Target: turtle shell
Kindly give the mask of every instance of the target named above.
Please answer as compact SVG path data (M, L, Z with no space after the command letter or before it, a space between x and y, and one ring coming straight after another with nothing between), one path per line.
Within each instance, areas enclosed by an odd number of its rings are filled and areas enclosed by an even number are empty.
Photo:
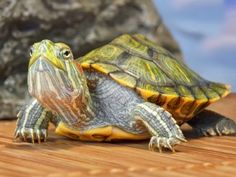
M116 38L108 44L94 50L90 52L78 60L84 69L92 72L96 71L109 76L120 84L133 89L146 100L157 104L163 107L171 113L179 123L190 119L211 103L216 101L225 96L230 92L229 86L223 84L211 82L204 79L193 71L180 60L176 59L170 52L159 46L142 35L141 34L131 35L125 34Z

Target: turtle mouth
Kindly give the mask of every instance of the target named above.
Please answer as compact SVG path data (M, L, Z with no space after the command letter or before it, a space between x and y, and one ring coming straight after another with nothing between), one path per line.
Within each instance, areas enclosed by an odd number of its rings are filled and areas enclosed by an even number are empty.
M37 72L41 73L46 72L50 72L50 70L46 68L38 68L34 71Z
M62 72L62 69L60 68L55 67L48 59L44 58L38 58L40 59L36 59L38 60L30 66L29 71L42 73L47 72L52 72L56 70L61 70Z

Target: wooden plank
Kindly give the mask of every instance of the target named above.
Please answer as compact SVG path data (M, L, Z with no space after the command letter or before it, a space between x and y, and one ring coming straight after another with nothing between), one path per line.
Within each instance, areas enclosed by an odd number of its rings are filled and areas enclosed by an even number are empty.
M70 176L136 176L164 176L179 176L184 177L197 176L201 175L205 177L218 176L233 177L236 173L236 142L235 136L209 137L200 138L195 136L188 125L183 127L184 133L189 142L176 146L176 153L160 153L152 152L147 150L148 141L133 142L105 143L95 143L74 141L54 134L52 125L50 128L48 142L40 144L18 143L13 141L13 134L15 126L15 121L0 121L0 176L20 176L47 176L51 177ZM214 110L236 120L236 94L232 95L210 106L210 109Z

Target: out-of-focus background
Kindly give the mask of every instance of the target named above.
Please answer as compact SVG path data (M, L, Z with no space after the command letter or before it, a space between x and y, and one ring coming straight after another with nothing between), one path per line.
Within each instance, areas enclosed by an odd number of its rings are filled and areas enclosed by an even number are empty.
M209 80L232 84L233 88L233 91L236 91L236 0L170 0L172 1L155 0L155 4L163 18L164 22L180 46L185 62L193 69Z

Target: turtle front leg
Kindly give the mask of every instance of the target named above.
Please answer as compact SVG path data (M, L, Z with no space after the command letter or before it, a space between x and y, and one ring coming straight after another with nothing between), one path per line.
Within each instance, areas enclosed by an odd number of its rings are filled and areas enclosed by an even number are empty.
M30 103L23 107L19 112L17 116L18 118L16 127L15 132L15 139L19 138L20 139L24 141L31 139L31 142L34 143L36 139L36 141L40 144L41 140L46 141L48 132L48 128L49 120L53 117L51 112L48 111L44 108L41 105L36 99L32 99Z
M203 136L216 136L236 134L236 123L232 120L224 116L212 111L208 110L204 110L188 122L189 125L193 127L196 131L198 135Z
M170 149L173 153L174 152L174 148L172 147L181 142L186 142L186 140L180 128L170 113L163 109L163 108L151 103L147 102L144 103L138 104L136 107L133 111L132 115L135 121L134 126L136 126L141 123L145 126L152 136L149 143L149 149L152 150L159 150L159 152L162 152L162 148Z

